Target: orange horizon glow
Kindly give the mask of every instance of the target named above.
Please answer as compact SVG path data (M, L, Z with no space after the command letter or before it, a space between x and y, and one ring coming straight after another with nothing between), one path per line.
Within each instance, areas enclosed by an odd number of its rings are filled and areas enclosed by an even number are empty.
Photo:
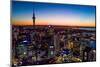
M40 22L38 21L35 23L35 25L55 25L55 26L82 26L82 27L96 27L96 25L95 22L92 22L90 23L90 22L61 22L61 23L58 23L58 22L53 22L51 23L51 22L42 21ZM17 25L18 26L19 25L19 26L24 26L24 25L33 25L32 21L14 21L14 24L12 23L12 25ZM12 21L13 22L13 21Z

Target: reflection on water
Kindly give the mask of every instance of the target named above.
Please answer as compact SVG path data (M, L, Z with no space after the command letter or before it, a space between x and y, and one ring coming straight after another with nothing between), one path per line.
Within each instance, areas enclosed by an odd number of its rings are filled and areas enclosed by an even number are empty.
M95 31L97 29L95 28L79 28L82 30L91 30Z

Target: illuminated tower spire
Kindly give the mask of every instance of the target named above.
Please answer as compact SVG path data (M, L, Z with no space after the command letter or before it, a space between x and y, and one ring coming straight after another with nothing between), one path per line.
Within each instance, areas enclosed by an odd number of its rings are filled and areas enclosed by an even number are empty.
M33 18L32 16L33 21L33 25L35 28L35 13L33 8Z

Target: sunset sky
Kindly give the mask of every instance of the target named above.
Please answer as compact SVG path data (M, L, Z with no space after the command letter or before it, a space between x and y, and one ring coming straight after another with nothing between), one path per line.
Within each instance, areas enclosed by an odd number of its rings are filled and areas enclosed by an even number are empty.
M79 5L59 4L53 4L47 3L31 2L25 2L17 1L13 1L12 4L12 15L11 13L12 17L11 22L13 25L32 25L32 21L33 9L34 8L35 15L36 19L36 25L59 25L64 26L62 25L67 26L90 26L95 27L95 8L96 10L95 6L85 6Z

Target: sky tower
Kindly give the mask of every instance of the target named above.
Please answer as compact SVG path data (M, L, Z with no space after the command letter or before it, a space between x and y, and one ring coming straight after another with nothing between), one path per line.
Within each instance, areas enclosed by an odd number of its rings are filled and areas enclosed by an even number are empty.
M33 8L33 18L32 16L33 22L33 27L35 27L35 13Z

